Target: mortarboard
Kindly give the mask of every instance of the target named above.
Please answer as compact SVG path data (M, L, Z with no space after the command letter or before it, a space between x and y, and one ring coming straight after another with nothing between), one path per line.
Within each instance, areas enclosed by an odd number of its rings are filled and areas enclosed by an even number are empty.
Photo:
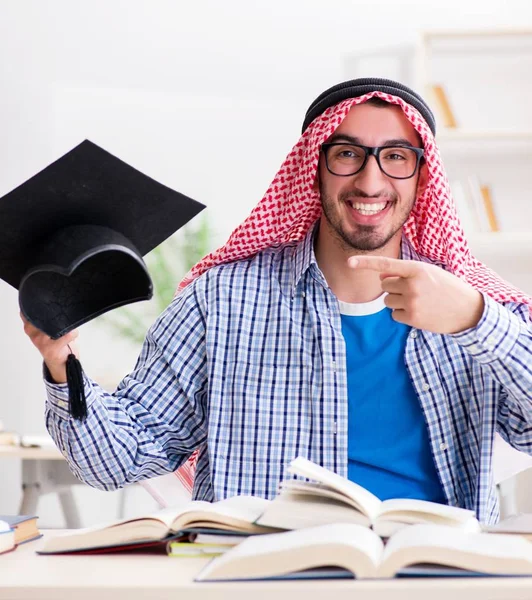
M179 229L203 209L204 205L157 182L91 142L86 140L27 181L0 199L0 277L19 291L20 310L27 320L54 339L113 308L152 297L153 289L151 280L142 257ZM67 364L71 414L82 419L86 409L75 396L83 395L81 367L72 353Z

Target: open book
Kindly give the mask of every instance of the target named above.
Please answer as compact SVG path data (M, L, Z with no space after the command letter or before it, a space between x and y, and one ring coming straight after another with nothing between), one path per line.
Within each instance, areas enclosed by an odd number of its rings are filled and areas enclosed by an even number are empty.
M199 581L209 581L327 576L322 569L335 567L358 578L389 578L398 575L465 575L469 574L532 575L532 544L520 537L468 532L440 525L414 525L396 532L384 546L380 537L369 528L354 524L339 523L286 532L250 537L224 554L210 561L195 579Z
M123 520L99 527L77 530L73 533L61 534L50 538L39 553L46 554L84 552L100 549L117 550L150 545L157 541L162 542L184 530L195 528L204 528L248 534L271 532L271 528L254 524L259 515L264 511L269 501L261 498L249 496L235 496L218 502L191 501L179 509L167 508L144 517Z
M506 518L493 525L484 525L482 528L483 531L493 534L501 534L518 535L532 542L532 513L520 513Z
M352 523L372 527L375 532L382 537L388 537L406 525L426 523L446 525L470 531L480 531L480 525L473 511L432 502L413 499L393 499L382 501L365 488L302 457L298 457L289 464L288 471L314 481L287 480L280 483L280 494L266 507L256 524L283 529L294 529L340 522Z

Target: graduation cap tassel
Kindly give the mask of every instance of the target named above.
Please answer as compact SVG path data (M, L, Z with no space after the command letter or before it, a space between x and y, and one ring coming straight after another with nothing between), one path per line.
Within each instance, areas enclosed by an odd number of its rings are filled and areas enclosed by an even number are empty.
M75 419L83 421L87 415L87 409L84 388L83 373L81 365L69 346L70 353L67 358L66 367L66 371L69 394L69 407L71 416Z

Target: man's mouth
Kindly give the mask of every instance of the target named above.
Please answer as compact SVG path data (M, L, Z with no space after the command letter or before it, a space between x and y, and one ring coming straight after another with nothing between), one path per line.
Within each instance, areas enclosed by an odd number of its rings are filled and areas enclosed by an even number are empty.
M360 214L366 216L371 216L376 215L382 212L388 208L392 201L384 201L376 203L368 203L346 200L347 204L353 209Z

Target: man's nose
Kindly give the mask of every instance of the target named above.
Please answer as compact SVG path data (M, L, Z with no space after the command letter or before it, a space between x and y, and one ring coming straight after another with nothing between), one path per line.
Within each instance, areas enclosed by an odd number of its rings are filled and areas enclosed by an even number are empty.
M380 193L387 182L387 178L381 170L378 164L376 156L370 155L364 168L356 177L357 186L369 196L377 195Z

